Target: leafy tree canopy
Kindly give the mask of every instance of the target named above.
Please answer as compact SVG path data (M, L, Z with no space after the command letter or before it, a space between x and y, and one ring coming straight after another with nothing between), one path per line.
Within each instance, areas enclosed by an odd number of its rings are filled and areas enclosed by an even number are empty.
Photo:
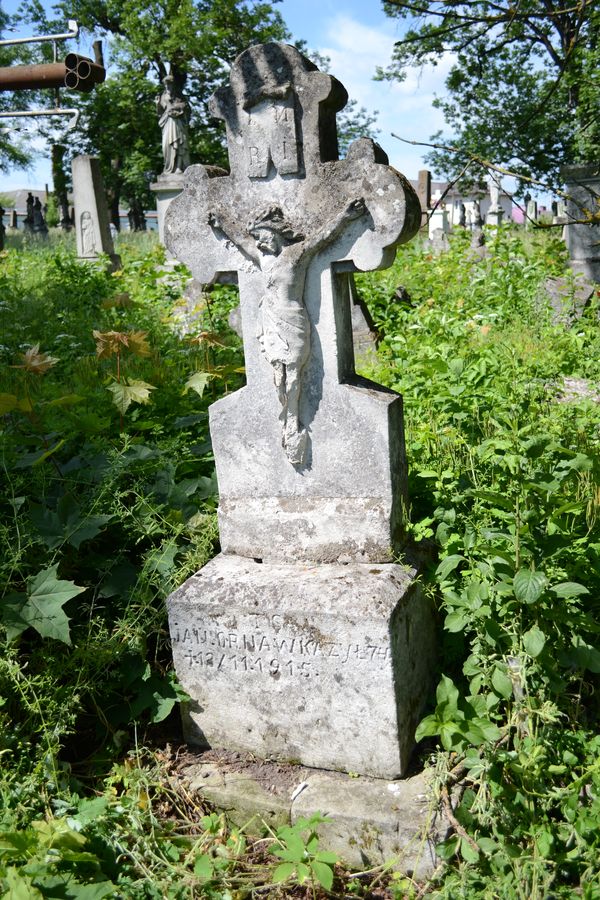
M408 67L438 63L442 54L452 54L453 64L446 81L447 96L434 101L441 108L453 136L442 141L482 159L506 165L523 176L560 182L559 169L565 163L597 159L600 146L600 6L596 0L521 0L518 4L505 0L383 0L386 13L409 23L404 37L396 44L392 64L378 74L387 79L404 79ZM436 170L448 176L463 165L452 152L437 149L426 157Z
M80 109L79 128L67 137L56 138L55 123L37 125L50 144L58 143L66 145L65 165L72 156L84 153L99 156L114 222L118 223L118 208L123 201L134 207L150 207L156 203L148 185L162 169L163 162L155 102L162 78L171 73L190 102L190 140L192 161L228 166L223 124L211 118L208 107L210 96L226 80L232 60L250 44L291 38L281 17L271 3L248 0L58 0L51 16L42 0L23 0L19 16L39 32L52 33L63 31L66 20L73 17L88 34L103 38L109 77L89 95L68 94L68 104ZM354 137L373 132L374 117L351 101L340 118L340 145L343 151ZM60 169L61 155L53 152L55 181L64 182ZM329 60L317 60L327 68Z

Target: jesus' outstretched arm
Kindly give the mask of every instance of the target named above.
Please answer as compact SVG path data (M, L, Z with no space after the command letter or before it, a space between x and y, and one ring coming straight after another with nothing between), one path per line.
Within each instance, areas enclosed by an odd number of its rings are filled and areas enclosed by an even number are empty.
M220 232L257 265L260 265L260 256L254 239L235 222L233 218L227 215L210 213L208 217L208 223L213 230Z

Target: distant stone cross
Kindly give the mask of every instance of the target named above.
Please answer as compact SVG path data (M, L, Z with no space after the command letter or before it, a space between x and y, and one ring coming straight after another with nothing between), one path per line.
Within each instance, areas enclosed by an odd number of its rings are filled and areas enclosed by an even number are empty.
M400 400L355 377L347 273L383 267L393 261L396 245L411 238L420 227L420 202L404 177L387 165L387 157L371 139L356 140L345 159L339 161L335 115L347 102L347 92L336 79L322 72L292 46L275 43L250 47L233 64L229 84L213 95L212 113L226 122L231 173L213 179L202 165L187 169L185 190L171 203L164 226L167 246L202 283L230 273L239 282L247 387L211 407L211 430L219 480L221 539L228 551L263 557L266 545L289 542L295 558L302 557L302 534L307 526L314 538L316 505L337 502L339 521L364 517L364 502L377 504L382 477L390 495L382 505L399 506L400 474L390 474L390 446L387 436L393 416L402 443ZM263 535L249 536L248 521L260 519L267 529ZM329 547L319 558L338 558L326 534L316 541ZM371 474L366 474L353 443L367 453ZM404 450L399 445L396 462L402 467ZM275 529L280 536L274 541L265 535Z

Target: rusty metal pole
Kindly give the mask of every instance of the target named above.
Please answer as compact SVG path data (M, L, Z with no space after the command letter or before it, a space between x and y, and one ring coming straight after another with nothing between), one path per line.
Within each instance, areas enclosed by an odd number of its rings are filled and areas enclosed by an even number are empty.
M0 91L13 91L33 89L42 89L62 87L85 92L91 92L95 85L101 83L105 80L105 69L87 58L69 52L63 62L45 64L4 67L0 68Z
M42 88L64 87L67 70L67 65L63 62L46 64L13 66L0 68L0 91L15 91Z

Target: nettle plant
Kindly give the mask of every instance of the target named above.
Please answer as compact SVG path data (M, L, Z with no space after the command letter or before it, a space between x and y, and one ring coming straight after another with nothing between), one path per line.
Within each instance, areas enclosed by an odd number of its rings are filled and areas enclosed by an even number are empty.
M465 259L468 238L455 237L450 252L435 259L415 247L402 250L395 268L380 285L365 275L361 279L372 309L387 329L382 348L387 363L373 374L404 395L412 503L410 530L415 538L435 541L441 558L430 579L439 599L443 629L442 672L433 711L419 724L418 738L439 737L441 786L456 834L439 849L444 858L457 860L456 876L447 876L444 892L477 891L491 873L521 880L498 896L544 896L572 883L597 884L592 865L600 836L589 829L600 785L598 765L592 761L596 740L600 576L600 408L585 398L574 405L559 402L563 375L585 375L597 384L600 338L594 305L571 330L553 323L544 302L544 280L556 270L557 259L538 236L524 243L509 228L497 232L488 259ZM388 303L398 281L409 290L401 304ZM449 795L459 800L452 813Z

